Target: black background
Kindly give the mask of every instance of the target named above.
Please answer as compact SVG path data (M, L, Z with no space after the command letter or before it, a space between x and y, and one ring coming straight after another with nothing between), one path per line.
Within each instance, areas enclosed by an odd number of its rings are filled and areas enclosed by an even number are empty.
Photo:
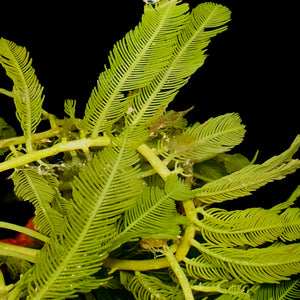
M234 150L252 158L257 150L261 150L257 162L261 162L287 149L295 137L299 132L299 87L298 83L299 47L298 37L299 25L296 4L291 1L280 2L234 0L230 1L221 0L217 3L225 5L232 10L232 20L227 31L214 38L208 49L209 56L203 66L180 92L170 107L177 110L184 110L194 104L194 110L187 116L191 122L198 121L202 122L211 117L230 112L239 112L247 129L247 133L244 142ZM0 36L26 47L33 59L33 64L40 82L45 88L44 92L46 96L44 107L47 111L63 116L63 104L65 99L77 99L77 116L82 116L85 105L92 89L95 85L99 74L107 62L107 56L114 43L139 22L144 6L143 0L109 1L39 1L14 2L1 6ZM238 207L242 204L246 206L263 206L285 200L299 182L299 172L290 176L282 182L272 183L256 192L251 198L243 198L229 204ZM14 110L10 99L0 94L0 115L9 123L14 125ZM4 70L0 68L0 87L10 89L11 83L6 78ZM202 1L189 0L191 8ZM8 182L1 186L2 194ZM8 215L2 208L1 216Z

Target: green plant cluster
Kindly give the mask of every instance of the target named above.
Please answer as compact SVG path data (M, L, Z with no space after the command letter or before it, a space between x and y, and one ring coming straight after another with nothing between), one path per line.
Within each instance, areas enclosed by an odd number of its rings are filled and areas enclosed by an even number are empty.
M64 104L65 118L61 119L43 109L44 94L26 49L2 38L0 42L0 63L13 83L12 91L0 89L1 93L13 99L23 135L17 137L13 128L0 118L0 154L6 158L0 165L0 171L11 170L15 194L20 200L29 201L35 208L34 226L37 231L0 221L0 227L21 232L40 241L40 247L36 249L0 242L0 263L11 276L10 282L0 271L0 299L67 299L75 296L85 299L190 299L295 299L300 297L300 209L293 204L300 195L300 186L287 200L268 209L258 207L241 210L226 210L218 204L246 196L268 183L282 179L300 168L300 161L293 158L300 146L300 134L286 151L259 164L248 160L244 155L227 153L242 142L245 134L245 127L237 113L229 113L210 119L203 123L188 124L185 116L189 110L178 112L166 109L168 105L197 69L203 65L206 57L206 48L212 38L227 29L226 24L230 19L230 11L224 6L212 3L202 3L190 12L188 5L177 0L162 0L154 4L146 4L141 22L112 48L107 64L88 100L83 118L77 116L75 100L67 99ZM37 131L41 122L50 124L47 131Z

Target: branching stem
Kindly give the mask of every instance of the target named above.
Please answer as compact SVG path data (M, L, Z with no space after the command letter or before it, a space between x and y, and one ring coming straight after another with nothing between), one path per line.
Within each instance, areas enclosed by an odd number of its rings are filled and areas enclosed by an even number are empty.
M186 300L192 300L194 299L190 284L184 272L177 261L176 257L174 255L170 249L166 244L163 248L163 252L177 278L180 284Z
M138 271L142 272L143 271L156 270L169 267L169 263L166 258L162 258L145 260L126 260L120 259L108 258L103 261L103 266L110 269L109 275L110 274L111 274L118 270Z
M7 256L19 258L34 263L36 262L36 257L40 250L31 248L13 245L6 243L0 242L0 255L3 256Z
M179 262L183 260L189 252L191 245L190 241L194 238L196 231L194 224L191 224L186 226L185 231L180 244L176 252L176 258ZM192 200L188 200L183 202L183 204L185 211L187 217L191 220L193 220L195 212L195 208L194 204Z
M42 142L48 140L48 139L59 135L60 131L60 129L52 129L39 133L33 134L32 137L32 141L35 142L40 141ZM12 145L16 145L25 144L25 137L23 136L17 136L19 137L14 137L6 139L0 140L0 149L3 148L8 147Z
M110 139L104 135L103 137L99 137L95 139L87 138L72 141L68 142L62 142L55 145L51 147L44 149L35 151L16 158L11 159L0 164L0 172L25 165L38 160L58 154L58 153L81 149L85 152L91 147L95 147L106 146L110 144Z
M148 145L142 144L144 145L139 146L137 150L146 158L156 172L160 175L162 179L166 180L168 176L172 174L172 173L167 167L165 163L156 155L154 151L147 146ZM185 233L179 246L176 253L176 260L181 261L186 256L191 246L189 241L193 239L196 231L195 227L192 223L192 225L188 225L185 229ZM184 209L187 217L192 221L197 220L197 215L194 204L192 200L188 200L183 202Z
M166 180L168 176L172 174L172 173L167 167L160 159L151 148L149 148L146 144L142 144L137 148L138 152L144 156L148 161L156 172L161 176L163 180Z

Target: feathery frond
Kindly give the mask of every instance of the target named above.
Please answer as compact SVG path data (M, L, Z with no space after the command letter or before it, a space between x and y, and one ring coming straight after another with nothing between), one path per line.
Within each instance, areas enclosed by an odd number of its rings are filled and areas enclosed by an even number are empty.
M241 124L241 120L238 114L231 113L223 115L213 118L212 118L202 124L196 123L191 127L187 128L180 136L176 136L167 143L167 146L172 154L182 159L190 159L195 162L201 162L211 158L221 153L228 151L235 146L242 142L245 132L244 125Z
M135 272L135 275L128 272L120 272L120 279L123 286L132 293L137 300L150 300L155 299L160 300L158 299L175 300L184 300L184 296L179 286L174 286L176 285L171 286L164 283L157 278L139 272Z
M235 284L234 282L230 282L226 280L219 280L221 281L199 283L198 285L194 285L193 284L192 289L199 292L214 293L219 293L234 296L238 298L236 299L243 300L250 300L250 294L248 290L249 286L244 284Z
M146 187L134 206L125 212L124 217L120 220L119 229L119 234L117 238L117 242L121 243L121 240L127 241L133 238L149 238L168 239L175 238L180 232L179 223L187 221L177 213L175 201L178 200L183 201L192 198L193 194L189 187L177 179L177 176L169 176L166 182L164 191L157 187Z
M65 112L71 119L74 118L75 118L76 101L77 100L68 99L66 100L65 100L64 104L64 108Z
M206 261L210 262L214 267L214 271L217 272L217 267L227 272L219 272L219 278L223 280L226 273L231 274L229 279L233 278L242 283L277 283L282 280L289 280L289 276L299 273L300 267L300 259L299 255L300 251L300 243L296 243L288 245L282 244L275 244L266 248L258 248L242 249L225 247L209 243L200 243L194 240L190 243L201 252Z
M269 299L276 300L291 300L300 299L300 278L296 279L295 279L288 281L283 281L279 283L281 284L267 284L261 285L261 286L257 293L253 295L253 300Z
M173 100L179 89L187 83L190 77L198 68L202 66L206 57L205 52L205 48L209 43L211 38L224 31L228 27L224 26L230 19L230 12L226 7L212 3L201 3L192 12L185 26L179 33L176 46L173 50L173 56L170 58L169 63L147 86L141 88L135 93L132 105L133 109L132 113L127 116L126 123L131 125L138 124L147 124L160 108L166 108L169 103Z
M282 179L287 175L296 171L300 166L300 161L296 159L292 159L292 157L298 150L300 146L300 135L296 137L296 138L289 149L277 156L272 157L261 165L250 165L238 171L206 184L202 187L195 190L198 199L205 203L221 202L249 195L258 188L272 181Z
M282 233L286 227L284 218L280 216L273 211L260 208L251 208L243 210L237 210L229 212L223 209L212 208L207 210L200 210L204 217L200 222L199 220L200 231L204 239L209 242L225 246L242 246L247 245L255 247L264 243L275 241Z
M29 57L29 54L24 47L19 46L14 43L3 38L0 38L0 63L5 69L8 76L12 79L14 84L12 93L13 95L16 108L16 114L26 138L27 151L31 151L31 134L35 132L38 125L41 120L42 106L44 98L42 94L43 90L36 77L35 71L31 65L33 63Z
M192 258L184 258L185 265L186 269L186 271L189 277L202 280L213 281L217 281L225 278L229 280L234 278L233 277L227 270L226 270L220 266L218 266L211 262L206 259L204 255L200 254L198 257Z
M26 286L30 299L34 300L43 299L64 299L78 292L86 292L99 286L102 281L91 276L100 269L102 261L107 255L109 241L113 238L115 222L120 218L121 214L134 204L136 198L141 192L141 183L137 177L138 169L136 165L139 159L135 151L127 147L128 133L122 144L119 148L108 147L94 157L92 161L83 169L79 173L72 183L73 197L70 203L70 209L65 221L62 225L59 235L52 236L50 243L45 245L41 250L34 269L24 276L20 282L21 286Z
M299 206L294 208L287 208L281 215L281 217L284 221L284 229L282 233L279 237L282 241L295 241L300 239L300 210Z
M193 172L194 176L204 182L210 182L230 174L239 170L251 164L251 163L246 157L241 154L237 153L235 154L221 153L208 160L199 163L193 164Z
M132 102L132 97L130 91L146 86L167 64L176 46L176 36L184 24L188 7L187 5L178 5L179 0L170 0L154 8L151 6L145 6L145 11L141 22L134 30L129 32L123 39L117 42L110 54L109 59L109 68L106 67L105 71L101 73L96 87L93 91L87 105L83 122L82 129L92 132L92 136L96 137L99 132L109 130L112 124L123 116Z
M35 228L41 233L48 236L58 232L62 223L63 216L57 211L53 209L52 204L55 198L58 194L58 184L57 179L54 174L49 173L47 176L38 174L35 170L26 169L28 170L17 170L11 175L15 186L14 191L17 196L22 199L31 202L35 208L35 216L34 220Z

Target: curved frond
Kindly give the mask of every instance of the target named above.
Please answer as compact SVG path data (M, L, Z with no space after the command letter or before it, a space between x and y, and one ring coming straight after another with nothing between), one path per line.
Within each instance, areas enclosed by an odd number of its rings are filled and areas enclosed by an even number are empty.
M167 180L166 185L164 190L157 187L146 187L134 206L125 212L124 217L120 220L119 229L119 234L116 242L121 243L137 237L142 238L149 238L168 239L175 238L180 232L179 224L186 220L177 213L175 201L178 200L183 201L193 197L193 193L188 189L190 188L177 179L177 176L170 176Z
M155 7L149 6L145 6L145 10L141 22L134 30L127 33L125 37L116 44L110 54L109 59L109 66L100 76L96 87L93 91L87 105L84 119L82 125L82 129L92 132L92 136L97 136L100 131L105 131L110 129L111 125L124 115L133 100L130 91L146 86L167 64L174 50L176 43L176 36L185 22L188 5L177 5L179 0L172 0L170 1L162 1L162 4Z
M298 150L300 146L300 136L297 136L290 148L281 154L273 157L260 165L250 165L238 171L206 184L202 187L195 190L198 199L205 203L221 202L249 195L254 191L264 185L275 180L279 180L284 178L287 175L294 172L300 168L300 161L296 159L292 159L292 157Z
M63 216L57 211L53 209L52 205L58 195L58 183L55 175L50 173L47 175L41 175L34 170L26 169L28 170L17 170L13 173L12 177L15 186L14 191L17 196L22 199L31 202L35 208L35 216L34 220L35 228L41 233L45 235L50 236L59 231L62 223Z
M300 239L300 210L299 206L294 208L289 208L284 211L281 215L284 221L284 229L282 233L279 237L282 241L295 241Z
M205 256L200 254L199 256L191 259L187 258L184 258L185 265L188 276L197 279L211 281L216 281L224 279L232 280L234 278L233 277L230 273L220 266L217 266L206 259Z
M29 54L24 47L18 46L14 43L2 38L0 40L0 62L5 69L8 76L13 80L14 86L12 91L16 108L16 114L19 121L20 121L21 127L27 140L27 150L31 150L31 134L35 132L37 126L41 120L42 106L44 97L42 96L43 89L36 78L35 71L31 65L33 63L29 57Z
M161 299L172 300L184 300L184 296L179 286L177 285L167 285L157 278L153 276L146 275L136 271L134 275L128 272L121 271L120 276L121 284L134 295L135 299L140 300L152 300L157 299L157 300Z
M179 78L183 77L187 77L193 74L204 62L203 58L206 58L205 52L207 47L211 41L211 38L224 31L227 30L226 24L230 21L231 13L227 7L210 2L205 2L200 4L192 10L189 21L178 37L178 41L181 47L177 52L176 58L177 62L174 68L174 75Z
M173 56L170 58L168 66L162 70L153 81L146 86L141 88L135 93L132 113L128 115L126 120L127 124L147 124L149 121L161 107L165 108L174 98L180 88L187 83L190 77L198 68L202 66L206 57L205 52L205 48L209 43L211 38L226 29L225 25L230 19L230 12L226 7L212 3L201 3L192 12L185 26L180 32L178 36L177 45L173 52Z
M167 146L174 155L183 159L190 159L196 162L201 162L209 159L221 153L228 151L242 142L245 132L244 125L241 124L241 120L238 114L232 113L222 115L215 118L212 118L202 124L196 123L191 127L186 129L180 136L175 137L168 142Z
M300 299L300 278L297 279L288 281L283 281L279 283L281 284L266 284L261 286L257 293L253 295L253 300L269 299L276 300L289 300Z
M278 215L273 211L260 208L251 208L244 210L237 210L229 212L225 210L211 208L206 211L204 210L201 211L204 217L199 223L201 234L206 241L225 246L242 246L247 245L255 247L264 243L275 241L282 233L286 227L284 218Z
M300 247L300 243L287 245L283 244L278 244L270 246L266 248L258 248L242 249L225 247L208 243L200 243L194 240L190 243L199 250L207 261L216 267L223 269L239 282L242 283L277 283L282 280L289 280L289 277L300 272L300 259L299 255Z
M65 299L79 292L87 292L94 288L99 287L103 281L92 276L100 269L102 261L107 257L109 244L115 233L115 224L123 212L134 204L136 198L141 193L142 187L138 175L139 170L137 165L139 158L135 151L127 146L128 135L124 137L123 144L119 147L109 147L98 153L78 174L72 182L73 197L70 201L70 207L65 221L62 225L59 234L51 237L50 242L42 248L32 273L25 274L16 286L16 290L22 290L26 289L30 299L34 300L43 299Z
M211 293L217 293L234 296L238 298L236 299L243 300L250 300L250 294L248 290L249 286L244 284L235 284L234 281L228 282L230 281L224 280L219 280L221 281L209 282L200 283L197 285L193 285L191 288L196 291L200 292Z

